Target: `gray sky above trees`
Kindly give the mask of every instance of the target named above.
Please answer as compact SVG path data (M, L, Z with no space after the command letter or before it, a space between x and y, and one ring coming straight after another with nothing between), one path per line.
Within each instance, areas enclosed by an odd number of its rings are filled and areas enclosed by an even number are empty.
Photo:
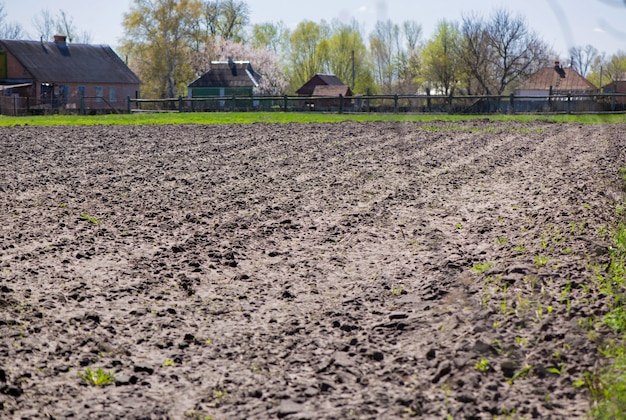
M590 44L609 55L621 50L626 52L626 3L622 0L525 0L521 1L477 0L469 2L465 0L418 1L394 0L319 0L312 2L273 0L246 0L251 12L251 23L284 21L287 27L292 28L305 19L314 21L338 19L346 21L356 19L367 34L373 30L376 21L390 19L398 24L408 19L416 21L423 26L422 38L431 38L439 21L444 19L460 21L463 14L474 12L487 16L494 8L505 7L513 13L519 12L525 17L530 28L534 30L563 57L567 57L569 47ZM123 16L130 8L131 0L109 0L105 2L95 2L80 0L29 0L15 1L4 1L8 21L20 23L31 39L40 39L32 20L36 14L46 9L53 13L63 10L73 17L76 26L89 32L92 43L107 44L117 47L123 34L122 23Z

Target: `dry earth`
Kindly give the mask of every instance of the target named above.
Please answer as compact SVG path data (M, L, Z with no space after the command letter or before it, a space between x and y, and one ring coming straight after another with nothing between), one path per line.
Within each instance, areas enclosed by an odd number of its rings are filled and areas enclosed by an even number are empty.
M460 123L364 123L225 126L61 127L0 128L0 418L210 418L214 419L311 418L582 418L589 409L589 392L571 384L602 361L596 349L609 335L606 329L585 327L605 314L606 302L593 288L593 267L607 261L608 230L616 221L615 205L623 200L618 168L625 166L626 126L469 121ZM114 373L114 385L90 386L78 376L87 368Z

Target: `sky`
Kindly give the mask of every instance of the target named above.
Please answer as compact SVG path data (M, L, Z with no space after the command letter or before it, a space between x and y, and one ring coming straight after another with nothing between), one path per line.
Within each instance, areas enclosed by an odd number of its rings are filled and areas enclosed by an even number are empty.
M304 19L319 22L324 19L329 22L335 19L348 22L356 18L367 36L374 27L376 21L389 19L399 24L406 20L414 20L422 26L422 40L430 39L438 22L444 19L460 22L463 15L475 13L488 17L494 9L503 8L513 13L519 13L524 16L529 27L540 35L562 59L567 59L569 47L590 44L608 55L621 51L626 52L626 0L471 0L317 0L313 1L259 0L245 0L250 9L252 23L274 22L283 21L287 27L293 28ZM80 31L88 31L94 44L107 44L114 48L118 46L124 33L122 23L124 13L129 11L133 2L129 0L54 0L0 0L4 5L7 21L21 23L31 39L39 39L33 24L34 17L45 9L56 15L61 9L69 14Z

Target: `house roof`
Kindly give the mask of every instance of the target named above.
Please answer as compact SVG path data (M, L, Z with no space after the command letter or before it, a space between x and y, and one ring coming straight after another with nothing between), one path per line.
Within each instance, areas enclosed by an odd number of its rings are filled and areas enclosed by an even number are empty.
M602 91L606 93L626 93L626 80L621 80L617 81L614 81L605 85L602 87Z
M318 85L314 87L311 96L336 96L340 95L347 96L351 96L352 94L349 87L345 85Z
M25 69L39 82L61 83L104 83L127 84L140 84L139 79L109 46L105 45L75 44L68 44L64 42L51 42L16 40L0 40L0 50L8 50Z
M254 87L258 86L261 80L262 76L253 69L249 61L239 61L217 62L213 61L210 69L189 85L190 88L199 87Z
M334 75L322 74L316 74L299 89L295 92L299 95L306 96L327 96L332 94L328 93L322 95L318 95L314 93L317 88L321 86L336 87L347 87L338 77ZM342 92L337 93L331 96L335 96Z
M518 87L517 91L525 90L540 91L549 91L551 88L554 93L559 92L593 92L597 90L595 86L572 68L561 68L557 61L554 67L548 67L541 69L536 73L531 76Z

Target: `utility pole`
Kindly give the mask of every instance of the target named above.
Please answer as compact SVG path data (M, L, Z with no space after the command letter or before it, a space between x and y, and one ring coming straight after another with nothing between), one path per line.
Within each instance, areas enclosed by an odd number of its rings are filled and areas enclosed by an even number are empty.
M355 51L353 50L351 51L352 65L352 88L354 91L355 85Z

